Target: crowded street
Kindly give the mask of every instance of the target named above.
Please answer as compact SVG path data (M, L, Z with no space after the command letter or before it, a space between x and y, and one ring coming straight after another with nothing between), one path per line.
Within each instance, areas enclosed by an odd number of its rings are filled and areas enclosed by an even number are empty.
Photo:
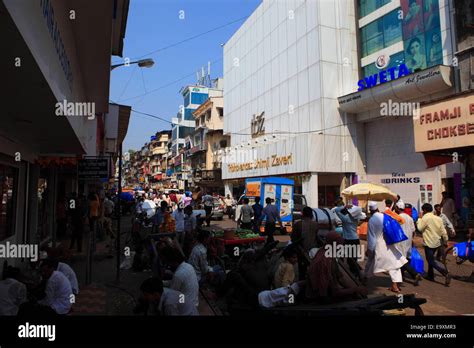
M87 344L92 343L210 343L217 332L239 344L248 343L250 333L258 334L253 343L262 344L275 340L293 347L298 338L334 343L459 344L472 346L474 267L474 1L465 0L0 0L0 64L7 87L1 93L0 135L0 346L39 342ZM178 336L168 333L179 326ZM333 334L336 326L344 334Z

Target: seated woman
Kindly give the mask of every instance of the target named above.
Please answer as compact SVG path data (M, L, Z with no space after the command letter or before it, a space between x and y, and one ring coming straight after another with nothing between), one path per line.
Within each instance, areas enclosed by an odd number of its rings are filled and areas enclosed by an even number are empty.
M311 262L307 272L306 295L307 300L312 301L317 301L323 303L328 303L361 298L366 296L367 292L366 288L358 286L346 276L341 270L336 257L329 257L329 253L326 252L329 247L333 247L334 243L337 245L344 243L344 239L336 232L332 231L327 234L325 244L317 253Z

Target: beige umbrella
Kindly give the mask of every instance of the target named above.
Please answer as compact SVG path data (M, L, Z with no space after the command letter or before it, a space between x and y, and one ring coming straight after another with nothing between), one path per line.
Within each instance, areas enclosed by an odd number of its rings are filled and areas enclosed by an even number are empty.
M390 199L395 201L397 199L397 195L391 191L387 186L381 184L365 183L359 183L346 188L341 193L344 197L348 199L352 199L356 198L360 200L369 201L367 200L378 201L382 201L386 199Z

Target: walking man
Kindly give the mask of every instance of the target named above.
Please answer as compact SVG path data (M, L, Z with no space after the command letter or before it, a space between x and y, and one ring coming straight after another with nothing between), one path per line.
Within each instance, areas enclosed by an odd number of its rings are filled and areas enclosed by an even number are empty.
M276 222L279 222L281 229L283 226L281 219L280 214L276 205L272 204L272 199L268 196L265 201L266 205L262 212L261 220L266 217L265 228L265 233L268 237L267 238L267 243L275 242L273 235L275 231L276 227Z
M240 215L238 221L239 224L242 229L251 229L252 227L252 223L253 211L252 207L249 206L249 197L248 199L247 197L243 199L243 205L240 211Z
M445 285L449 286L451 280L451 276L446 268L435 260L435 254L438 249L443 243L447 243L448 237L446 230L440 217L433 214L433 207L428 202L422 205L422 211L423 213L422 218L418 219L417 224L418 229L423 235L423 241L426 259L428 264L428 274L426 278L431 281L434 281L434 269L438 270L445 278Z
M207 226L210 226L211 217L212 213L213 205L213 197L208 193L206 193L202 198L202 200L206 214L206 222Z
M255 197L255 204L253 205L252 206L254 217L254 229L255 233L259 233L260 223L261 218L263 210L263 208L261 204L260 203L260 197L256 196L258 197Z
M440 204L442 209L442 213L446 215L452 225L455 225L455 217L456 209L454 200L450 197L446 191L442 192L442 200Z
M361 208L357 206L349 205L335 207L335 212L338 217L342 223L342 229L344 241L344 245L355 245L358 249L360 246L360 241L358 236L357 231L358 224L360 220L364 220L366 217ZM352 258L346 258L350 269L354 276L359 279L361 278L359 266L357 262L357 257L353 256Z
M365 278L376 273L387 272L389 273L392 283L390 290L396 293L401 292L397 284L402 282L402 278L401 267L407 263L408 261L397 248L395 244L387 245L384 238L383 225L384 215L380 213L377 207L377 202L370 201L369 204L369 209L372 215L368 224L367 245L368 249L367 251L368 261L365 270Z

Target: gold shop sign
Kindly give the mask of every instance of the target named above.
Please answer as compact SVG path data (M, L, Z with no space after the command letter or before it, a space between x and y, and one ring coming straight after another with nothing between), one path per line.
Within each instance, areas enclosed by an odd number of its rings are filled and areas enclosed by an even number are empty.
M252 162L238 163L228 164L228 169L230 173L231 173L256 169L264 169L268 170L271 167L276 167L285 165L290 165L293 163L292 152L288 155L282 156L273 155L264 159L258 159Z

